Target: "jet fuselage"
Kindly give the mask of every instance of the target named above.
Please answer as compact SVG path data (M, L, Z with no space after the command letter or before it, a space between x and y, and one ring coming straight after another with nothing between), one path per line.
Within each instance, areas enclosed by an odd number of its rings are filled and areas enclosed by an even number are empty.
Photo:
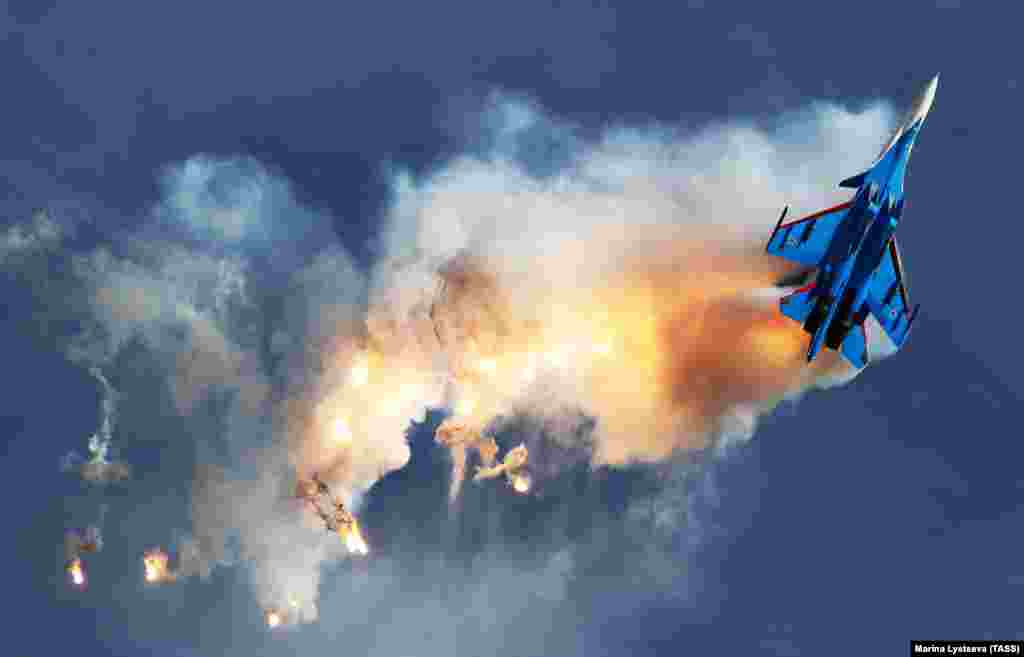
M897 139L873 166L858 181L860 185L851 206L828 247L812 292L817 301L804 326L812 337L807 356L812 361L823 345L837 350L853 326L862 326L868 314L867 299L874 277L895 233L902 213L904 201L904 178L910 153L923 121L923 117L903 129Z
M935 96L938 80L936 75L926 86L876 160L865 171L841 182L839 186L856 190L853 199L797 220L784 223L788 209L784 209L765 247L767 253L787 259L818 273L814 281L780 298L781 314L799 323L811 337L807 353L808 362L812 361L824 346L837 351L857 369L865 367L870 358L865 320L871 315L896 349L902 348L920 306L911 306L895 233L904 210L904 181L909 157Z

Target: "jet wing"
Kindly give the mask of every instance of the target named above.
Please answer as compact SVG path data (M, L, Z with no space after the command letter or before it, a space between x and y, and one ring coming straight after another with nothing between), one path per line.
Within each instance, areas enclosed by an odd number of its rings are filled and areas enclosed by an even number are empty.
M823 259L837 229L853 202L850 201L821 211L798 220L785 224L781 223L785 217L785 210L768 243L766 250L769 254L777 255L806 266L817 267Z
M879 322L885 332L897 348L901 347L916 316L919 306L911 310L906 286L903 277L903 269L898 246L894 237L890 243L874 275L868 297L868 305L871 312Z

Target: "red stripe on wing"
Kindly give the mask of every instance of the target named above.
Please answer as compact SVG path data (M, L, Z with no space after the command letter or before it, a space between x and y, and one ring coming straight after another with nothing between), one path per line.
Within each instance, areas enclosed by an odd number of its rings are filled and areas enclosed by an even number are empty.
M795 221L786 224L782 224L779 228L779 230L808 221L816 219L822 216L838 210L846 209L853 205L853 200L825 209L813 214Z

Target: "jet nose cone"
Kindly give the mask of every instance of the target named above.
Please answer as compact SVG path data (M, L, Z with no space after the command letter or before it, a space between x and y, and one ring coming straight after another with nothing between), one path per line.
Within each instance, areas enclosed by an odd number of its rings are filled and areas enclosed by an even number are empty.
M927 84L917 98L912 108L912 117L911 124L915 122L924 120L931 108L936 94L940 74L936 74Z

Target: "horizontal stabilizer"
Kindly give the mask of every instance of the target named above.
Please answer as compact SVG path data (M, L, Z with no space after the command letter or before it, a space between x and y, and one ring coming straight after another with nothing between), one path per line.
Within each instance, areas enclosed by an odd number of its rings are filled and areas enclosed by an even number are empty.
M906 341L909 332L917 316L920 305L914 307L913 312L907 313L891 309L878 313L876 317L885 332L896 348L901 348Z

